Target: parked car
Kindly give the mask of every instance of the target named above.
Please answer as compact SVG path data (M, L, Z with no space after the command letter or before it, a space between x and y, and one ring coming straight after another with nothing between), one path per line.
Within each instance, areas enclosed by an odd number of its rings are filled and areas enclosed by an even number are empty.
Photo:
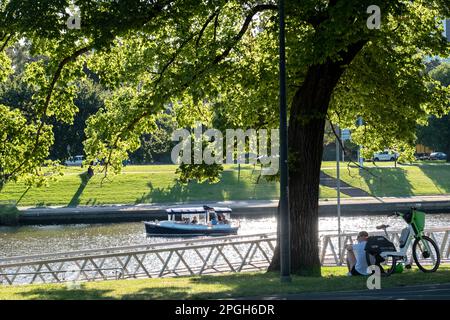
M65 165L70 166L82 166L83 161L84 157L82 155L78 155L71 157L65 161Z
M398 153L392 153L389 151L382 151L384 152L375 153L373 157L373 161L395 161L398 157Z
M445 160L447 159L447 155L445 153L441 152L433 152L432 154L431 152L429 159L432 160Z
M417 153L415 156L416 160L430 160L430 154L426 153Z

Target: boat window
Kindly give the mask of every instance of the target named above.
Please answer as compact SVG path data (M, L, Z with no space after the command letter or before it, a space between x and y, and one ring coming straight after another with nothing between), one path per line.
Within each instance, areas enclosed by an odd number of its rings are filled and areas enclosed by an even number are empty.
M183 214L179 217L181 218L180 221L186 221L190 222L196 217L197 222L200 223L204 223L205 219L204 215L198 214Z
M213 211L214 212L209 212L209 221L212 221L210 220L217 219L215 220L219 219L217 217L217 213Z

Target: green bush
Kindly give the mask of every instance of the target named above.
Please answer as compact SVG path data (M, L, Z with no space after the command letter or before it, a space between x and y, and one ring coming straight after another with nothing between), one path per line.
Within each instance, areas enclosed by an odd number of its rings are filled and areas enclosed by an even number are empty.
M18 223L19 215L20 217L20 212L16 206L15 203L7 202L9 203L1 203L0 201L0 225L15 225Z

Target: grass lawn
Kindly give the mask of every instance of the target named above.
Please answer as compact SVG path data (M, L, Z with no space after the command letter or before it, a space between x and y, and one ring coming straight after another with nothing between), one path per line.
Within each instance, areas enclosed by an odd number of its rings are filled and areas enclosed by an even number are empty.
M162 203L197 201L252 200L266 200L277 199L278 193L278 182L269 182L262 178L256 183L260 172L250 165L242 165L240 171L234 165L226 165L220 182L215 184L190 182L187 186L176 183L175 165L149 165L147 166L126 166L121 174L110 177L101 184L103 175L98 174L85 183L81 174L85 172L87 168L68 168L64 170L65 175L46 187L30 189L20 201L19 206L41 206L62 205L67 206L117 204ZM439 162L428 163L422 162L411 165L402 165L393 169L393 162L380 162L375 166L371 163L366 163L368 169L359 174L359 169L354 167L347 167L347 163L341 163L341 176L342 180L353 186L364 190L374 196L405 196L450 194L450 165ZM9 183L0 193L0 201L18 201L26 189L22 183ZM336 178L336 164L332 162L323 162L322 166L324 173ZM336 198L336 190L321 185L320 190L320 198Z
M254 170L252 166L242 166L240 171L234 166L226 166L219 183L213 184L192 182L187 185L183 185L176 183L175 165L156 165L152 166L126 166L121 174L110 177L101 184L103 175L97 174L84 184L81 175L87 168L68 168L64 170L64 175L47 187L30 189L20 201L19 206L39 206L62 205L72 206L83 205L123 204L154 203L198 201L247 200L263 200L276 199L278 195L278 184L274 182L268 182L262 179L257 183L259 172ZM22 183L10 183L0 192L0 201L18 200L26 189ZM321 187L321 197L326 198L336 197L336 191L327 187Z
M346 277L346 267L322 267L322 277L302 277L294 276L292 283L280 283L278 273L240 273L206 276L128 280L108 281L83 283L79 289L69 288L65 285L59 284L12 286L0 286L0 299L213 299L264 295L309 292L366 290L366 277ZM381 287L386 288L413 285L443 283L450 282L450 265L443 265L436 273L428 274L420 272L417 268L406 270L401 274L395 274L390 277L381 279Z
M353 167L349 168L345 167L341 172L341 179L352 186L362 189L374 196L405 196L450 194L450 166L443 164L425 164L423 165L411 165L394 168L388 167L369 167L360 174L359 169ZM336 178L336 170L332 169L323 169L324 172Z

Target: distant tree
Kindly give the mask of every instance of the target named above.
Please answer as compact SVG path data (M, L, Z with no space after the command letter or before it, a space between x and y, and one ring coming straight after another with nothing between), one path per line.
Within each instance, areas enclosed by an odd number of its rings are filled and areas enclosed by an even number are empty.
M434 69L430 71L430 75L433 79L437 80L445 87L446 87L450 86L450 62L443 62L435 68Z
M441 64L441 59L438 59L434 58L429 61L425 62L426 69L426 73L428 73L434 69Z
M450 114L446 114L441 117L433 115L429 117L427 126L420 126L417 131L418 142L432 148L437 151L443 152L447 154L447 162L450 162ZM430 72L430 76L434 79L439 81L443 86L448 87L450 86L450 62L443 62Z
M437 151L443 152L447 154L447 162L450 162L450 116L448 114L440 118L435 117L437 116L431 116L428 121L428 125L418 128L418 142L422 144L432 148Z
M8 82L0 83L0 104L7 105L12 108L20 110L25 117L30 120L33 116L32 109L32 100L33 92L32 88L23 81L23 77L18 75L16 76L11 76Z
M143 134L140 139L141 141L141 145L138 150L137 150L130 155L130 159L134 163L171 162L170 155L174 143L171 139L171 135L174 130L179 129L176 120L173 115L168 112L162 114L155 122L156 128L151 133Z
M74 102L79 111L74 115L73 124L61 123L55 120L53 122L53 132L55 140L50 150L50 158L54 160L65 160L71 156L79 155L83 155L84 153L83 141L86 139L85 134L86 120L104 106L102 95L104 95L104 91L99 84L95 84L87 80L78 83L78 93L74 101Z
M65 160L70 156L83 154L83 146L85 123L89 116L96 113L103 105L103 101L101 97L104 91L99 84L94 84L92 81L86 80L84 81L77 81L77 94L74 102L78 110L74 115L73 123L62 123L51 117L49 121L54 135L54 142L50 149L49 158L53 160ZM10 77L9 82L0 83L0 104L6 105L14 109L20 110L21 114L29 121L33 121L34 116L33 107L33 96L36 92L24 80L23 72L15 72ZM31 61L35 60L19 50L20 56L16 58L15 53L11 53L12 61ZM16 64L17 68L16 71L20 69L20 64Z

